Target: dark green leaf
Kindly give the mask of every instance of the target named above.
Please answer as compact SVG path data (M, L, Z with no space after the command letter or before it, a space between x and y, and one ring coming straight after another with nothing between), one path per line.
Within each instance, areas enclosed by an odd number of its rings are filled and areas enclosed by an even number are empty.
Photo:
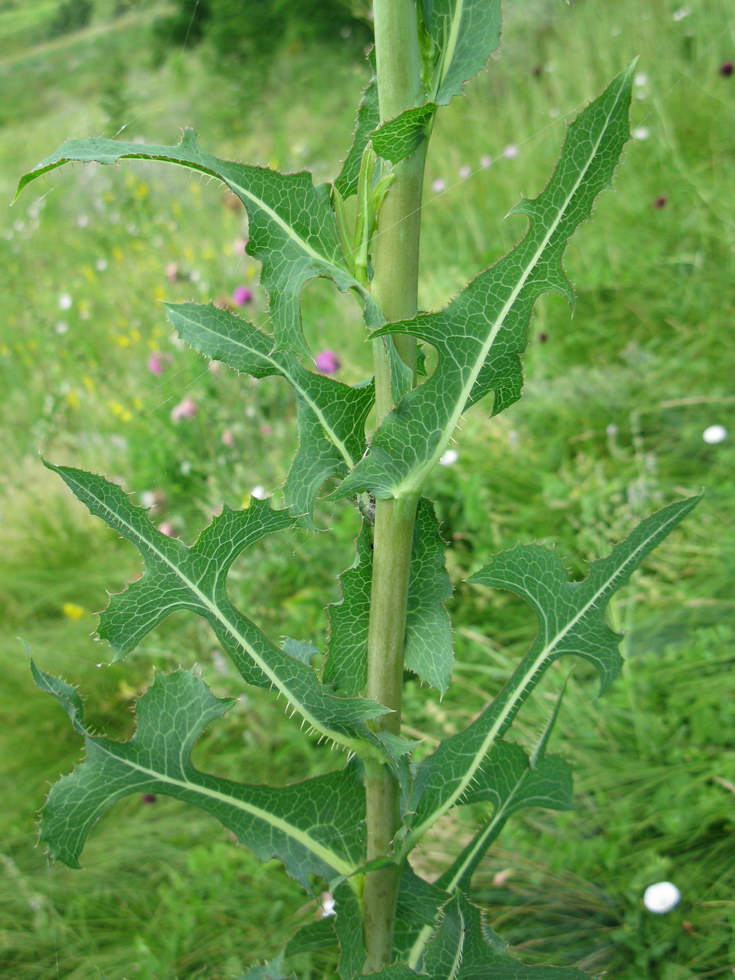
M374 400L373 384L351 387L305 369L290 351L274 351L272 339L241 318L211 305L182 303L167 305L168 318L182 339L200 352L256 379L277 375L289 383L296 397L300 444L284 487L286 502L293 514L304 518L305 523L313 527L311 516L315 499L324 482L332 476L341 476L353 468L365 450L365 422Z
M495 392L494 413L502 410L519 398L522 382L519 354L525 349L528 324L535 300L544 292L557 291L571 299L571 289L562 269L562 256L568 241L580 223L590 215L596 195L608 186L628 132L628 113L633 67L620 75L596 101L586 108L569 128L561 158L547 187L536 200L523 200L514 210L530 217L528 234L513 250L480 275L440 313L418 315L411 320L388 324L373 335L408 334L436 347L440 361L432 376L412 392L386 417L372 439L370 451L339 487L336 497L368 491L381 498L415 494L421 490L428 475L448 445L463 412L485 394Z
M62 778L52 789L43 812L40 838L48 843L52 856L75 868L88 835L103 814L119 800L132 794L164 794L199 807L217 818L263 861L278 856L292 876L308 889L308 876L314 874L327 879L354 872L364 861L364 790L360 765L354 763L341 770L281 788L242 784L201 772L192 765L191 750L206 727L230 708L233 700L215 698L205 684L191 672L180 670L167 675L157 674L154 683L136 703L137 729L132 739L123 743L90 733L85 724L81 702L75 689L32 665L33 676L40 688L55 697L67 711L76 730L85 737L86 758L71 774Z

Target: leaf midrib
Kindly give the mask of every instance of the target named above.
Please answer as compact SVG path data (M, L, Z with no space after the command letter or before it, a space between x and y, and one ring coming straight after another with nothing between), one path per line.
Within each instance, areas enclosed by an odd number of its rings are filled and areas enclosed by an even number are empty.
M530 667L522 675L475 756L475 763L467 771L456 790L416 828L409 835L406 842L406 848L412 847L435 821L450 809L469 787L482 760L492 748L497 735L519 700L523 700L523 691L557 646L589 611L601 597L635 560L640 552L645 550L652 539L658 537L667 526L678 521L680 515L676 512L667 522L658 526L641 542L606 580L574 617L543 648Z
M335 741L355 750L356 744L354 740L326 727L314 717L311 713L267 665L219 608L173 563L147 539L105 502L67 474L68 478L84 493L91 494L100 506L115 520L120 522L138 540L142 542L155 553L202 602L205 606L231 635L248 653L256 664L278 689L313 728Z
M95 738L91 739L98 750L131 769L158 780L213 799L252 815L274 826L309 850L339 873L348 876L355 872L357 865L350 865L343 859L303 831L274 814L221 792L198 784L179 779L141 765L129 759L122 758L102 745Z
M181 313L177 309L177 314L199 329L207 331L213 336L236 345L244 351L251 353L273 365L277 372L283 376L301 396L317 417L323 429L350 469L354 468L355 462L344 443L329 424L320 407L298 382L290 371L269 354L265 354L236 339L215 330L211 327Z
M471 392L504 321L553 235L559 226L570 203L576 194L586 174L596 157L614 111L624 90L622 85L609 111L604 124L583 169L579 174L572 189L559 209L556 218L531 259L527 264L522 276L498 315L490 332L461 391L460 396L455 403L455 408L443 429L435 450L422 466L407 476L403 482L393 489L395 497L415 492L423 486L424 481L444 451L458 423Z

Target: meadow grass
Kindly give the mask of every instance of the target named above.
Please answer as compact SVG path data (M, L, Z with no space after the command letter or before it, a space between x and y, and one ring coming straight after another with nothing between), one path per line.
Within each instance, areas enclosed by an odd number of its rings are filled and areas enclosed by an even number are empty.
M705 486L706 500L675 537L657 552L613 607L614 624L624 631L625 675L600 702L587 669L574 669L552 747L576 766L575 813L517 815L478 873L476 897L528 962L568 963L624 980L727 976L735 967L733 921L733 632L735 400L732 394L733 341L732 80L718 71L734 50L725 1L681 7L627 0L609 5L508 4L503 52L438 122L430 153L423 245L421 305L434 309L523 233L522 221L501 219L521 194L538 194L555 162L568 118L637 54L641 55L633 113L634 138L614 185L571 245L566 267L578 289L574 318L558 298L543 298L532 324L524 400L492 423L476 410L464 423L455 464L438 470L429 489L441 515L455 591L456 684L445 699L408 679L406 697L410 730L427 741L460 729L499 687L533 634L535 625L519 599L462 584L493 552L527 540L553 544L577 576L650 509ZM175 169L133 164L118 168L66 167L34 185L4 218L0 234L0 363L6 468L0 526L3 692L0 941L2 973L13 978L230 978L272 953L316 908L276 865L262 866L209 819L164 798L123 802L91 838L80 873L49 863L35 843L34 817L51 783L79 758L79 743L57 706L33 688L21 636L41 666L80 684L94 726L123 739L132 731L131 703L158 669L197 663L217 695L243 693L202 622L175 615L122 664L97 669L110 653L90 638L96 611L140 569L134 552L87 514L40 464L38 455L119 477L130 491L156 493L156 515L189 542L223 502L242 507L256 486L277 494L294 444L294 407L279 380L254 384L223 367L214 374L197 354L174 343L159 301L229 297L239 284L255 293L243 314L268 325L255 266L243 252L245 227L219 186ZM105 31L98 28L38 51L0 46L3 93L0 190L9 201L18 177L65 138L118 129L109 106L125 107L126 137L173 143L183 123L199 129L202 145L221 156L334 176L365 70L345 48L282 52L265 78L240 84L215 73L206 55L174 54L163 68L151 68L147 25L136 20ZM340 598L336 574L350 565L358 514L324 503L318 513L334 535L284 534L240 560L231 578L233 595L273 639L289 634L324 646L325 603ZM196 762L232 778L284 782L333 767L338 757L294 736L294 727L263 691L250 691L196 748ZM338 351L344 380L356 382L370 373L369 354L355 301L315 282L306 293L307 334L313 347ZM544 725L567 670L557 668L517 724L516 739L529 742ZM417 857L422 872L435 873L456 851L457 829L440 823ZM683 903L668 916L654 917L640 903L645 886L665 878L679 885ZM305 957L296 972L304 980L335 976L331 960ZM197 416L174 423L169 413L186 396L197 402ZM727 426L730 437L713 446L701 438L713 423ZM126 71L110 90L106 67L123 61ZM478 812L466 807L460 826L468 836ZM154 376L146 365L159 354L166 371Z

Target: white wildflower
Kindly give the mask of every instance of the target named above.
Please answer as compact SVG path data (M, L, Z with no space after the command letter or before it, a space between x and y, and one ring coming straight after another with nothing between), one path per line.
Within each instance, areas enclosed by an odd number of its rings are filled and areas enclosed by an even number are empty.
M673 883L667 881L663 881L651 885L647 887L644 893L643 900L645 907L650 911L656 914L666 914L675 908L679 903L681 898L681 894L679 890Z
M705 442L709 444L716 444L726 440L729 431L723 426L719 424L708 426L703 432L702 437Z

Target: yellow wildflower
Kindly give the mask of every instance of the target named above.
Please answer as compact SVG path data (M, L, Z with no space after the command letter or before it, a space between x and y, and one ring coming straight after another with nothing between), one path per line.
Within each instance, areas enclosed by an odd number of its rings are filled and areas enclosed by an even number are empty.
M67 618L74 620L78 620L85 615L85 611L83 607L77 604L69 602L65 602L62 607L62 614Z

